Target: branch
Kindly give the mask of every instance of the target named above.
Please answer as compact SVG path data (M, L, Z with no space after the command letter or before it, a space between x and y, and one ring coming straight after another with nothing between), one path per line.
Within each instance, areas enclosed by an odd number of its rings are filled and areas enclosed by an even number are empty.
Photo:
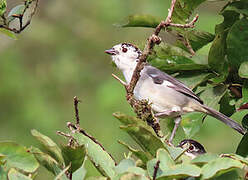
M1 18L3 19L3 23L5 24L1 24L0 27L1 28L11 31L17 34L21 33L31 22L32 19L37 9L39 0L33 0L31 3L35 1L35 3L33 9L33 10L30 15L29 18L25 24L23 24L23 18L26 11L30 6L30 4L25 1L24 3L25 7L22 13L23 14L15 14L11 16L18 19L19 19L19 29L14 28L10 28L9 26L9 22L7 22L7 20L4 14L3 16L2 14Z
M161 30L170 26L174 27L183 28L193 28L195 23L198 19L198 14L190 23L186 24L178 24L172 23L172 17L176 2L176 0L172 0L170 8L167 17L165 21L161 21L160 23L155 29L153 33L148 39L144 49L141 55L133 73L130 83L127 86L121 79L114 75L113 75L121 84L125 86L127 95L126 94L126 98L129 103L134 109L134 110L139 117L140 118L144 120L137 112L141 111L136 107L141 107L142 102L136 100L133 96L133 92L136 85L140 77L140 73L143 69L146 63L147 58L150 53L151 53L153 49L156 44L160 44L161 40L162 39L158 36ZM150 123L149 124L151 125L158 136L158 131L160 131L160 127L155 118L153 115L152 110L149 106L150 106L147 102L145 106L143 102L143 106L146 111L144 111L152 116L152 119L148 114L149 119L145 119L145 121ZM192 55L194 52L188 40L187 42L187 46Z
M159 168L160 161L158 160L155 166L154 167L153 180L156 180L157 173Z
M75 112L76 122L76 126L80 127L78 126L80 126L80 121L78 107L78 102L79 104L80 100L79 101L76 95L74 98L74 106Z

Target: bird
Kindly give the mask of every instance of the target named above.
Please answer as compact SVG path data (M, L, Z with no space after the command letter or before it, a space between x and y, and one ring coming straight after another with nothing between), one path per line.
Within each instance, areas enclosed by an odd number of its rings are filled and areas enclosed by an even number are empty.
M198 142L192 139L185 139L183 140L179 143L177 147L179 147L184 148L188 146L188 149L186 150L184 154L192 159L196 158L198 156L206 153L206 151L202 144L201 144Z
M170 117L174 118L175 124L168 142L172 142L182 118L180 117L184 114L192 112L201 112L211 116L219 120L240 133L240 134L244 135L246 131L240 124L231 119L225 115L203 104L203 101L189 88L181 82L175 78L156 68L146 63L144 67L140 73L140 77L134 89L133 93L135 99L140 100L147 100L150 104L156 118L161 118ZM137 47L130 43L120 43L105 51L105 53L111 55L113 61L117 67L117 68L121 70L123 74L127 84L129 84L131 80L134 71L141 55L142 55L142 51Z

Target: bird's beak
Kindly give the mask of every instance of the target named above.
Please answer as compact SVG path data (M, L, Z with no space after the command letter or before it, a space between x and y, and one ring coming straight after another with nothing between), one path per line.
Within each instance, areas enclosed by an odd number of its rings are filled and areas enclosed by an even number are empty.
M116 55L118 53L115 49L111 48L112 49L105 50L105 54L106 53L110 55Z

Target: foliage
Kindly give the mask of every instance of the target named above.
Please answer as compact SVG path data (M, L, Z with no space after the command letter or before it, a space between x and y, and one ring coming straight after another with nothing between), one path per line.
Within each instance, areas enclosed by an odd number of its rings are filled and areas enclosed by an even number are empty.
M114 115L123 125L119 128L127 133L136 142L140 149L135 149L125 142L119 141L130 153L117 164L112 156L93 138L77 129L69 132L68 136L72 142L68 145L60 145L36 130L32 130L31 133L41 145L41 149L34 147L27 148L12 142L0 142L0 179L34 179L39 166L43 166L54 175L55 179L68 179L71 173L73 180L84 179L86 174L85 161L89 160L103 176L89 179L165 179L216 179L229 178L242 179L248 165L247 152L247 134L243 137L237 148L236 154L226 154L218 155L209 153L199 156L192 160L185 153L189 147L183 148L175 147L166 143L163 138L157 137L152 128L141 120L121 113L115 113ZM216 25L215 34L196 30L186 30L171 28L167 31L177 39L175 43L168 43L164 42L157 46L149 57L148 62L164 71L172 74L197 92L206 104L226 114L231 113L231 118L237 121L242 121L242 125L247 129L247 111L234 111L231 104L239 108L241 104L246 103L248 98L247 85L248 70L247 65L247 13L247 2L243 0L228 3L219 13L225 18L221 24ZM186 23L191 16L195 8L205 1L178 0L176 6L172 20L177 23ZM184 115L182 124L184 132L181 136L189 138L194 136L199 130L202 124L203 116L197 113ZM127 27L149 27L154 28L159 23L161 18L154 17L150 15L134 15L128 17L128 22L120 26ZM184 40L188 40L196 52L206 45L212 42L208 59L198 54L192 57L185 45ZM8 16L11 22L14 14L22 14L25 8L22 4L11 10ZM6 12L6 1L1 1L0 10L1 15ZM169 128L169 124L165 125Z

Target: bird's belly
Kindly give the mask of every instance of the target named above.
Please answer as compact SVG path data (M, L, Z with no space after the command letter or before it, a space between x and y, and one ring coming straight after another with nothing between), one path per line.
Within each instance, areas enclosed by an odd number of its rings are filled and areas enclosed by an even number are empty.
M189 100L188 97L181 93L169 87L163 83L164 84L155 84L151 79L147 79L140 82L140 80L137 84L134 90L134 95L136 99L140 100L144 99L148 100L149 103L151 103L152 109L157 112L162 112L170 110L173 110L182 111L182 108L185 107Z

